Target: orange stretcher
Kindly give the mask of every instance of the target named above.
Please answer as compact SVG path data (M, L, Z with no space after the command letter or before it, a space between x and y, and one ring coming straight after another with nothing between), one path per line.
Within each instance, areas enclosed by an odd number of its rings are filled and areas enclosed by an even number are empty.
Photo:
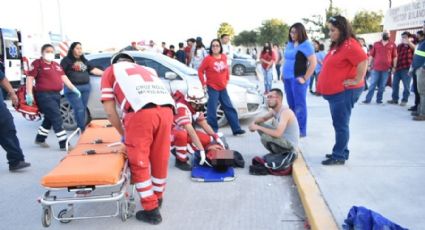
M121 219L124 221L134 214L135 205L134 196L135 188L130 183L130 173L127 164L124 145L120 142L121 137L115 129L111 127L108 121L102 120L95 120L88 125L84 133L81 134L77 144L74 149L70 150L67 154L55 168L42 178L41 183L47 190L39 200L42 206L42 223L45 228L51 225L52 216L62 223L68 223L72 220L106 217L114 217L120 215ZM84 216L74 216L74 209L76 204L99 203L102 202L116 202L116 211L110 215ZM53 206L67 205L67 208L61 210L55 216ZM72 138L81 132L78 129L68 138L67 143Z

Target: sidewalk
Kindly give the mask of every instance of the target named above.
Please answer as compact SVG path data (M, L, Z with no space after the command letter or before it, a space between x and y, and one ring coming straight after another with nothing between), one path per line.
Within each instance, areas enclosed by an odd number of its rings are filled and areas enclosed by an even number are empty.
M334 141L334 134L328 104L322 97L308 95L308 136L301 140L303 155L307 164L321 191L340 229L350 209L353 205L366 207L380 213L389 219L409 229L421 229L425 224L425 195L425 152L423 144L425 140L425 122L413 121L411 116L407 109L414 101L413 95L409 100L409 106L404 107L386 104L380 105L373 103L366 105L361 103L365 96L364 92L359 101L355 106L351 117L350 150L350 158L344 166L322 166L321 161L325 159L324 155L331 152ZM384 102L390 98L391 89L387 87L384 97Z

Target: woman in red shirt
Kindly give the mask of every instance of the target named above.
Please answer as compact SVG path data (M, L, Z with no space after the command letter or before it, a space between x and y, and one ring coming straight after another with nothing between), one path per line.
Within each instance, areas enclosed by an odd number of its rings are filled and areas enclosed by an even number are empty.
M264 80L265 90L264 94L268 94L270 91L272 87L272 79L273 81L272 71L273 65L276 60L275 56L272 50L270 43L265 43L264 48L263 46L263 51L261 52L260 59Z
M225 54L222 54L223 50L222 45L219 39L213 39L210 45L209 55L205 57L198 69L198 75L203 87L207 89L208 94L207 111L207 121L216 133L218 130L217 115L217 109L218 103L220 103L234 135L240 135L245 133L245 131L241 129L239 122L237 113L231 102L226 88L229 78L229 68L227 64L227 58Z
M38 145L42 147L49 147L45 141L52 126L59 141L60 150L66 150L66 142L67 136L66 132L63 128L63 122L60 111L61 92L64 84L74 93L79 97L81 97L81 93L71 82L65 74L61 66L54 61L54 47L50 44L44 44L41 50L43 57L32 62L30 71L26 81L26 103L31 106L34 100L33 91L33 81L35 81L35 96L37 104L44 117L43 121L38 130L35 142Z
M366 73L368 64L367 57L360 44L356 39L351 26L347 20L341 16L335 16L330 18L328 22L329 34L332 43L329 51L323 62L323 66L318 79L318 92L329 102L332 119L336 137L336 141L331 154L326 155L326 160L322 161L323 165L339 165L344 164L349 157L348 143L349 139L349 123L352 109L360 96L364 86L364 77Z

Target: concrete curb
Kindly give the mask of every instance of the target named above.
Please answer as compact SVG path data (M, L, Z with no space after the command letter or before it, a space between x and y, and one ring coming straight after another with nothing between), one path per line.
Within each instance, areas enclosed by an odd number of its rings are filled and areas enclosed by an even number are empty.
M325 201L317 184L306 164L302 154L298 154L298 157L294 163L292 173L294 181L297 186L298 192L300 197L308 219L309 224L313 230L328 230L339 229L331 212Z

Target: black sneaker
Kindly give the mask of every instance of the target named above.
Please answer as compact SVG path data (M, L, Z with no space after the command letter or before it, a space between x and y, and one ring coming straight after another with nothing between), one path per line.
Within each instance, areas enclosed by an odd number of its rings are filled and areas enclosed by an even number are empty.
M9 171L13 171L11 172L17 171L24 168L30 167L32 165L29 163L24 161L20 161L15 165L9 165Z
M186 171L191 171L192 167L189 163L188 161L184 162L180 161L181 160L176 159L175 164L175 166L181 170Z
M415 111L412 111L411 114L413 116L419 116L419 112Z
M392 100L388 100L387 103L390 104L398 104L398 101Z
M345 164L345 160L339 160L331 158L329 158L327 159L323 161L322 160L322 165L329 165L327 166L334 165L343 165Z
M138 211L136 214L136 219L150 224L157 225L161 223L162 222L162 218L160 212L159 213L159 208L155 208L155 209L147 211L143 210Z
M408 111L413 111L411 112L416 111L417 111L417 106L413 106L409 108Z
M365 100L361 102L364 104L370 104L370 101Z
M34 143L37 145L38 145L43 148L49 148L50 146L44 141L37 141L37 139Z
M332 154L326 154L325 157L329 159L330 158L332 158Z
M380 101L377 101L377 104L382 104L384 102Z
M241 129L242 130L239 130L235 132L233 132L233 136L237 136L242 135L246 133L246 131Z

